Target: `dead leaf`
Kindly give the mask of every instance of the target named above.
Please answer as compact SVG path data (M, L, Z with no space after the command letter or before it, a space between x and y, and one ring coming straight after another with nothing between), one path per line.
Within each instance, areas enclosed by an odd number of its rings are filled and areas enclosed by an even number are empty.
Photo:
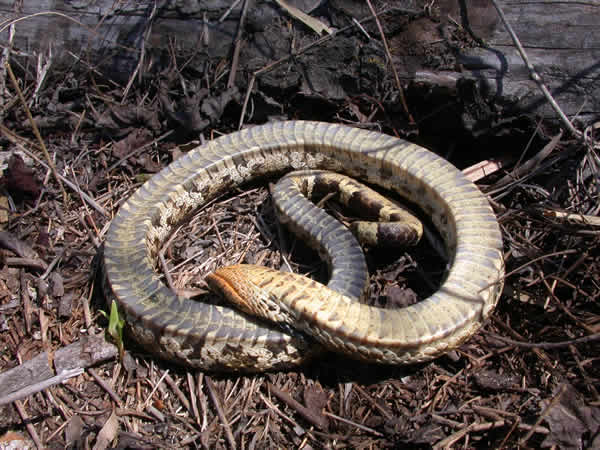
M13 154L8 162L8 166L4 173L2 181L7 189L14 196L19 198L26 196L36 199L40 194L42 188L40 183L36 178L33 169L26 166L22 158L17 154Z
M218 96L213 96L209 97L204 100L200 109L203 114L209 119L210 123L216 123L221 117L225 109L230 102L239 100L240 96L238 89L236 87L232 87L223 92Z
M62 297L65 291L64 288L63 279L61 275L57 272L52 272L49 277L49 280L51 288L51 293L53 297Z
M50 236L48 232L42 227L41 229L38 229L38 234L37 243L36 241L37 246L45 249L50 247Z
M0 247L7 249L13 252L20 257L34 259L38 258L38 254L26 243L24 241L20 240L10 232L0 232Z
M600 408L587 406L584 401L583 396L571 385L567 385L557 404L550 410L545 418L550 430L550 432L542 443L542 447L551 447L555 446L562 449L574 449L593 448L591 445L592 441L597 440L600 433ZM547 402L542 402L542 407L546 407Z
M303 393L305 405L316 413L320 415L325 407L327 403L327 393L318 385L309 385L311 386L306 386Z
M384 288L383 292L386 298L386 301L384 307L392 309L395 308L401 308L409 306L414 304L418 302L418 297L414 291L409 288L405 288L401 287L394 283L395 284L386 284Z
M166 82L162 82L160 88L160 95L159 93L160 102L164 112L170 117L170 119L176 122L185 129L194 132L199 132L206 128L210 122L202 117L199 106L202 101L210 92L206 89L200 89L196 92L192 92L190 96L186 97L177 101L175 107L168 96L168 87Z
M134 371L138 368L138 366L134 358L132 357L130 353L126 351L124 355L122 360L123 366L128 373L133 375Z
M119 424L117 416L114 411L111 414L98 434L96 442L92 450L102 450L106 449L115 438L116 438Z
M402 255L394 264L393 263L390 267L380 273L383 278L388 281L397 281L403 273L413 269L416 267L415 261Z
M238 89L234 87L228 89L219 95L209 96L209 91L204 88L194 91L190 89L191 94L179 100L174 104L168 95L169 90L166 81L161 84L159 97L162 108L164 112L169 118L177 123L188 132L195 134L199 133L211 124L217 123L221 117L228 104L234 101L239 102L240 96Z
M430 445L443 439L448 435L444 432L443 426L435 423L429 423L417 429L406 438L402 440L407 443L409 447L414 446L418 444L426 444Z
M73 308L73 302L74 296L73 292L70 292L60 298L58 309L58 314L61 319L69 318L72 316Z
M72 448L81 448L82 439L82 435L83 429L85 424L79 415L74 415L69 421L65 429L65 441L67 445Z
M143 168L145 172L150 173L156 173L163 167L149 155L145 154L140 156L137 160L138 164Z
M519 378L515 376L510 376L506 374L501 374L494 370L482 370L474 375L473 378L476 384L481 388L486 390L497 391L518 387L519 383Z
M319 384L313 384L305 387L303 394L304 399L304 403L307 409L318 419L321 424L323 430L327 430L329 423L327 417L323 414L323 410L325 409L328 399L327 393L322 388Z
M137 105L120 105L118 106L112 106L110 109L111 114L118 124L124 127L148 128L156 133L162 128L158 116L158 109Z
M138 128L119 141L113 144L112 149L112 153L115 158L120 159L124 158L134 150L143 146L152 140L152 134L146 129L142 129Z

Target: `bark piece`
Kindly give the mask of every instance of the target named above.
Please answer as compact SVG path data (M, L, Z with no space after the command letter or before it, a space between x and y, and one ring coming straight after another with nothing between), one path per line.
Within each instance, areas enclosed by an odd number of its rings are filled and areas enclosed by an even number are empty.
M106 342L103 336L83 337L79 341L57 350L54 356L54 370L51 366L52 362L50 355L46 352L40 354L19 366L0 373L0 397L48 379L68 369L85 368L117 356L117 350L115 346Z

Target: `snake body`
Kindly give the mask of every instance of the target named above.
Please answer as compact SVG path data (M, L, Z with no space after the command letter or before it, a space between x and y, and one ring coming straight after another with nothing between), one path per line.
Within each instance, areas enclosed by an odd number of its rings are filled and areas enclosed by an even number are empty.
M107 297L117 300L135 340L159 356L185 365L211 370L236 370L259 371L297 365L311 357L315 346L300 334L283 332L278 328L229 308L197 302L178 296L164 285L154 269L159 248L177 224L194 210L227 190L258 177L278 175L290 170L321 169L343 173L395 192L417 205L431 219L443 238L450 261L446 278L437 292L415 305L393 312L363 305L345 307L346 295L292 274L273 273L264 268L220 269L211 280L235 296L252 286L260 288L258 295L283 295L286 304L299 303L301 329L316 328L317 339L355 357L389 363L410 363L428 360L458 345L473 334L492 311L500 296L504 271L500 230L490 205L475 185L447 161L419 146L387 135L339 125L314 122L292 121L273 123L247 129L218 138L194 149L151 178L122 205L107 233L103 256L104 288ZM325 312L318 296L334 299L333 312ZM243 281L238 277L245 270L250 278Z

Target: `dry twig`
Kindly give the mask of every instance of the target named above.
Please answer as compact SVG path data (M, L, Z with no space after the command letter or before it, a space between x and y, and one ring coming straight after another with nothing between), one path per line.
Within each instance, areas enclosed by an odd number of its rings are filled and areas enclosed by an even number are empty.
M18 413L26 427L27 430L38 449L44 448L40 439L31 421L20 400L14 401L14 405Z
M370 0L366 0L367 5L368 5L378 28L383 45L385 50L388 63L392 70L396 84L400 97L401 102L410 124L414 124L415 123L414 119L411 114L409 109L404 95L404 91L402 87L396 67L393 61L390 49L381 24L374 8Z
M568 347L572 345L585 344L599 340L600 340L600 333L597 333L583 337L560 342L551 342L533 343L517 341L492 333L487 332L493 338L514 346L525 348L531 348L554 349Z
M35 393L46 389L52 386L62 383L68 379L79 375L83 373L83 368L77 368L75 369L67 370L56 376L39 382L35 384L31 385L0 398L0 406L28 397Z
M7 60L6 64L6 68L14 88L18 95L36 137L43 152L47 162L63 194L63 202L68 206L68 196L62 184L61 179L45 145L38 128L20 88L17 80L12 70L10 63Z
M207 389L212 400L220 420L224 428L226 437L230 447L235 450L236 445L231 428L224 411L221 402L217 393L215 385L210 377L205 377Z
M324 430L328 429L328 420L321 414L316 414L308 408L307 408L295 400L289 395L270 383L266 383L272 393L277 397L299 413L302 417L319 429Z
M232 88L235 83L235 79L239 62L239 56L241 48L242 42L242 37L246 18L250 0L245 0L244 3L240 19L239 21L237 33L234 42L234 48L231 67L227 84L227 88Z
M554 99L548 89L530 61L516 34L507 20L497 0L492 0L492 2L497 11L500 18L514 43L529 71L531 79L536 82L545 97L557 114L562 122L572 135L573 135L579 139L583 139L583 134L572 125L571 121L566 116L560 107Z

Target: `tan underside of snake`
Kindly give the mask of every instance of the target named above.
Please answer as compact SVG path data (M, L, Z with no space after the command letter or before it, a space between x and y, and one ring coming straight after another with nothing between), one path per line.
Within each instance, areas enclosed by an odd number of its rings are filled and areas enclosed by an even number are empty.
M312 331L321 343L356 358L391 364L420 362L433 358L455 347L474 334L493 309L500 296L504 271L500 229L490 205L478 189L447 161L417 145L379 133L326 123L291 121L254 127L216 139L196 148L167 167L148 181L121 206L108 231L103 256L104 288L107 298L116 300L134 338L146 348L161 357L186 365L210 370L255 371L281 368L299 364L312 356L316 346L299 333L286 334L278 328L228 308L202 303L179 297L162 283L154 268L158 250L177 224L194 210L231 188L258 177L273 176L297 169L323 169L339 172L395 192L417 205L431 219L443 238L449 258L449 268L444 282L432 296L410 307L397 310L386 310L357 303L315 282L293 274L263 273L261 268L242 269L263 282L252 280L237 284L238 270L225 282L236 296L250 285L267 288L268 296L288 293L286 305L299 304L299 329ZM271 286L264 282L272 276ZM323 305L322 299L333 301Z

